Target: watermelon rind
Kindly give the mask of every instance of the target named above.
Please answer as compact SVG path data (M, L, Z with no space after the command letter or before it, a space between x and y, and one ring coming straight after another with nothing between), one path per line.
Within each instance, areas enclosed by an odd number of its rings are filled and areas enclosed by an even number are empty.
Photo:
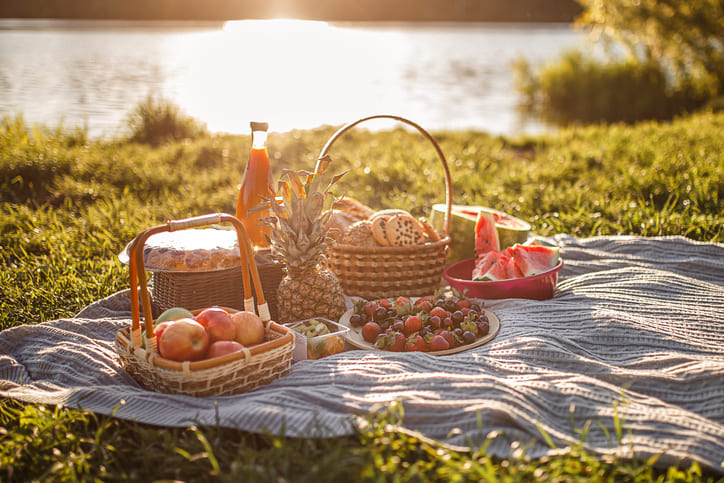
M504 249L517 243L524 243L530 237L531 225L523 220L498 210L483 206L453 204L449 234L451 239L448 251L447 263L451 264L461 260L474 257L475 237L474 229L477 219L477 213L481 211L498 214L514 221L520 228L514 228L496 223L500 248ZM433 204L429 220L437 232L444 232L444 222L447 205L443 203Z

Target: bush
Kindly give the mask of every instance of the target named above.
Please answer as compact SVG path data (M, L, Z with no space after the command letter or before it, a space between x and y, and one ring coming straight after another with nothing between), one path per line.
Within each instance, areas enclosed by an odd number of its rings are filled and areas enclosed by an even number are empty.
M526 112L558 124L606 122L604 123L623 122L631 123L641 120L665 120L702 105L707 98L692 86L677 90L670 88L666 73L656 64L640 62L632 59L601 63L585 56L577 51L566 53L558 63L546 66L539 73L533 73L526 61L518 61L514 66L517 88L523 96L522 106Z
M587 28L610 45L614 44L624 47L628 53L643 62L656 64L670 73L672 85L684 91L687 84L694 83L707 90L710 98L724 93L724 2L708 0L578 0L584 8L583 15L577 20L578 24Z
M131 133L130 137L131 141L155 146L167 141L203 137L208 134L205 126L181 112L178 106L163 98L155 98L149 95L146 99L137 105L128 116L127 123Z
M584 122L608 122L670 119L677 115L700 107L724 93L724 41L722 35L724 20L724 2L708 0L578 0L584 10L576 24L587 29L590 36L608 48L608 62L602 63L585 58L579 53L567 53L558 64L543 69L541 73L533 73L523 60L513 66L519 90L524 96L522 106L526 112L538 114L545 119L559 123Z

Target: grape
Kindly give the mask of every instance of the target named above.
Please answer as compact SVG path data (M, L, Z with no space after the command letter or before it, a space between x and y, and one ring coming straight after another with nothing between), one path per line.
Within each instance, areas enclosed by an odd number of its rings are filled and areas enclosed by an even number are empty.
M469 344L475 341L476 337L474 333L470 331L465 331L462 336L465 343Z
M388 310L383 307L378 307L375 311L373 317L374 320L377 321L383 320L387 315L387 311Z

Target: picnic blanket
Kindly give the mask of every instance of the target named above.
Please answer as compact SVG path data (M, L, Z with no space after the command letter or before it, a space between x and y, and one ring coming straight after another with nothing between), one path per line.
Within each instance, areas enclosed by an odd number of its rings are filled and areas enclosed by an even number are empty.
M582 239L562 234L542 240L560 246L565 263L554 298L544 301L513 299L485 302L501 321L501 332L487 345L440 358L426 354L352 350L320 360L296 363L290 374L254 392L233 396L202 398L167 395L143 390L120 366L112 344L117 330L130 324L130 300L124 291L88 306L75 317L12 328L0 332L0 396L36 403L61 404L135 421L173 427L201 424L299 436L331 437L352 434L354 422L383 405L400 400L404 410L401 425L455 446L468 447L488 443L487 454L513 458L523 450L530 457L541 457L577 445L597 454L634 458L660 455L657 465L697 462L715 472L724 472L724 245L690 241L683 237L599 237Z

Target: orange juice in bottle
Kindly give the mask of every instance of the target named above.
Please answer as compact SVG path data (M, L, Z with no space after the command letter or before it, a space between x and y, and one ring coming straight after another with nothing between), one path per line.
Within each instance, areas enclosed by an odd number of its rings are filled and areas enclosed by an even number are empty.
M248 210L267 199L271 198L271 188L272 184L269 159L266 146L268 123L264 122L251 122L252 138L252 146L247 166L238 195L236 207L236 217L244 224L254 248L266 248L268 244L263 233L269 233L269 228L258 223L258 219L268 216L270 212L262 212L247 214Z

